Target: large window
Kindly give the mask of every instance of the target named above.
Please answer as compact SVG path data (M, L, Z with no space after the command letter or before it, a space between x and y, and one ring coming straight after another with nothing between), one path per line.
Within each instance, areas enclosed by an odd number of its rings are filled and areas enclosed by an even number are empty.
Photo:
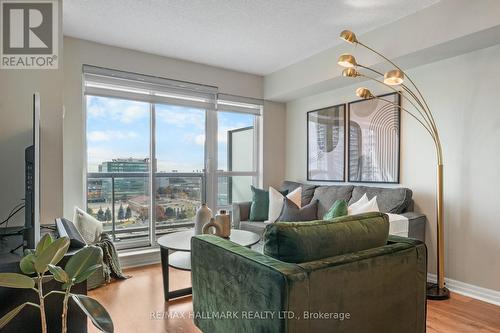
M250 200L250 185L259 185L259 130L261 104L253 100L227 95L218 95L216 88L92 67L84 66L87 141L87 211L104 223L105 230L111 233L119 248L154 245L157 236L171 231L193 227L194 214L203 201L215 209L230 209L231 202Z

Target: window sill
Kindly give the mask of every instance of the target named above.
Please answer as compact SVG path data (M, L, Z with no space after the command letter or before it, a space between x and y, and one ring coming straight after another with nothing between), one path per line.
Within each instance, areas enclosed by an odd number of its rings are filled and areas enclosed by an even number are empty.
M128 268L137 267L154 264L160 263L160 250L158 246L152 247L139 248L128 250L123 250L118 253L119 258L122 268Z

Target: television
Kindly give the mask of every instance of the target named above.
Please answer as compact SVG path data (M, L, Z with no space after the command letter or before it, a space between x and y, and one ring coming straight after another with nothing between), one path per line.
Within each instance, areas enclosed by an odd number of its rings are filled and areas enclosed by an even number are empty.
M25 223L23 235L25 248L34 249L40 238L40 97L39 93L34 93L32 102L33 112L32 144L25 149Z

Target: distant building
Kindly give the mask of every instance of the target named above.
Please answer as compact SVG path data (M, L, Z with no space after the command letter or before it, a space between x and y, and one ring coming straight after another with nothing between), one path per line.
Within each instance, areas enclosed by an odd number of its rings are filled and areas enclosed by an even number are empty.
M135 177L119 178L119 175L115 175L115 182L114 186L115 196L115 200L127 201L129 198L147 194L148 192L148 173L143 176ZM149 158L140 159L136 158L118 158L103 162L98 167L99 172L104 173L147 173L149 170ZM112 193L111 181L102 180L102 195L107 201L111 201L111 191Z
M132 158L123 159L122 157L117 159L113 159L110 161L102 162L98 167L99 172L149 172L149 158L142 159Z

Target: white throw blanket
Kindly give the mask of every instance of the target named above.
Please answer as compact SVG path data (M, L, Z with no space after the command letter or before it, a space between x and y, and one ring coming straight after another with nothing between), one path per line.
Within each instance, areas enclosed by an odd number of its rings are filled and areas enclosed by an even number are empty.
M389 217L390 226L389 233L389 234L404 237L408 237L409 227L409 219L404 216L396 214L386 213Z

